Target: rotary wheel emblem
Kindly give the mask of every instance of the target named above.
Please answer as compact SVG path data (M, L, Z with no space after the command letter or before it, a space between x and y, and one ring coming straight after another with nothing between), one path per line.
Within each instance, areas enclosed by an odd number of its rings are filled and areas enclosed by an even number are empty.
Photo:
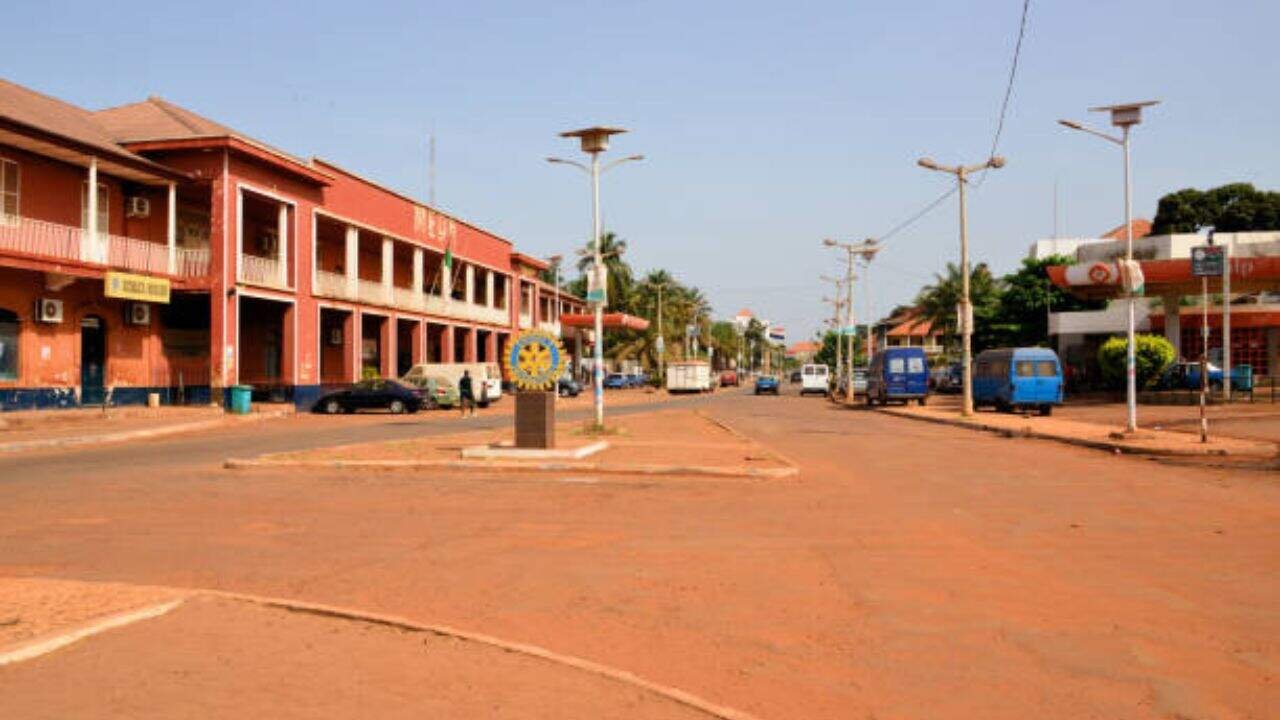
M565 363L565 353L556 337L544 330L528 330L512 338L504 354L504 361L508 374L518 387L528 390L546 389L554 386L564 369Z

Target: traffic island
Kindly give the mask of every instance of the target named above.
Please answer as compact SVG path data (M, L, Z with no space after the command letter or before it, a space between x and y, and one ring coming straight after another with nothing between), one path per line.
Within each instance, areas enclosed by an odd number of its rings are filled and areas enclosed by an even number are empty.
M794 464L722 423L693 410L671 410L612 419L607 440L596 435L586 424L560 423L555 430L559 439L556 450L516 448L511 430L482 431L404 440L355 444L225 461L228 469L318 469L456 472L479 471L502 475L553 473L559 476L599 475L645 477L682 476L751 479L789 478L798 472Z
M894 407L881 407L880 412L901 417L997 433L1007 437L1022 437L1051 440L1086 447L1128 454L1174 457L1229 457L1266 460L1276 457L1279 449L1275 443L1232 437L1211 437L1208 443L1200 442L1199 437L1188 433L1144 428L1133 434L1117 432L1115 426L1053 417L1025 416L1020 414L980 411L967 418L960 415L958 409L912 406Z

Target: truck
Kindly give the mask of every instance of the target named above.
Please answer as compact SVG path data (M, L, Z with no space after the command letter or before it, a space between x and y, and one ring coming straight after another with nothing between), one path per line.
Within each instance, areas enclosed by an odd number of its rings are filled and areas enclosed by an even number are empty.
M713 388L710 364L705 361L678 361L667 364L666 390L670 393L710 392Z

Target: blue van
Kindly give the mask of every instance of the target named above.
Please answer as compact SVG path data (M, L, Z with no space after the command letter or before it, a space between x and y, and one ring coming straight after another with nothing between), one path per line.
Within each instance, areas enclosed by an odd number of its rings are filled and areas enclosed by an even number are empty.
M928 362L922 347L889 347L875 355L868 370L866 400L869 406L879 402L882 406L890 401L901 401L905 404L914 398L921 406L927 402L929 379Z
M1053 407L1063 403L1063 381L1062 366L1056 353L1049 348L1025 347L986 350L979 354L975 362L973 377L973 403L975 407L991 406L1001 411L1036 408L1041 415L1050 415Z

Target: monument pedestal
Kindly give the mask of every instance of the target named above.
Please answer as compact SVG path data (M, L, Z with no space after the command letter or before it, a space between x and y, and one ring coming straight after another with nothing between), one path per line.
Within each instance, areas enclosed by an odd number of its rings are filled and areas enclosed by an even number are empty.
M555 447L555 409L556 395L554 391L518 391L515 396L515 447L522 448L550 449Z

